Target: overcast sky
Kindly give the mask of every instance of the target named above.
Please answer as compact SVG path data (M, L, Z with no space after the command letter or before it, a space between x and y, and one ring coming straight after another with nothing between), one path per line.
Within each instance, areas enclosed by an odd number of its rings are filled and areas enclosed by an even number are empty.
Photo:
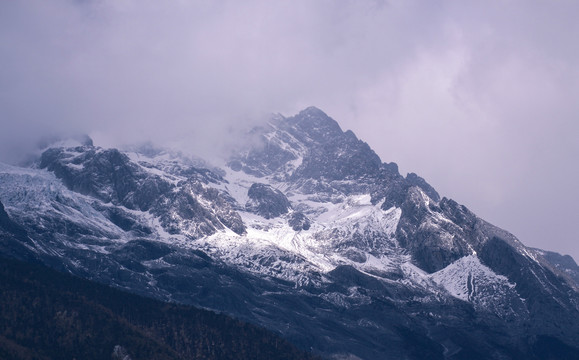
M430 182L442 195L453 198L487 220L516 234L525 244L568 253L579 259L579 34L578 1L390 1L368 0L247 1L59 0L0 1L0 157L6 161L42 134L88 132L104 145L151 139L162 144L179 140L201 156L209 156L226 142L219 134L231 133L270 112L292 115L308 105L317 106L371 145L385 162L397 162L402 173L416 172Z

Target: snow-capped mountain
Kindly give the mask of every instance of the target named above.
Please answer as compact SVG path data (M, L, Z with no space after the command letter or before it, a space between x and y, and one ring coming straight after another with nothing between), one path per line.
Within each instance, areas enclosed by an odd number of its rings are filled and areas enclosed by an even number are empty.
M313 106L292 117L273 116L267 123L248 132L247 146L238 150L222 167L212 168L176 152L147 148L125 151L95 147L90 142L46 148L33 167L0 166L0 249L4 255L42 262L56 268L154 298L196 305L224 312L279 332L296 344L330 358L360 359L573 358L579 349L579 303L577 270L550 252L528 248L510 234L482 220L465 207L438 194L425 180L415 174L401 175L395 163L383 163L370 147L321 111Z

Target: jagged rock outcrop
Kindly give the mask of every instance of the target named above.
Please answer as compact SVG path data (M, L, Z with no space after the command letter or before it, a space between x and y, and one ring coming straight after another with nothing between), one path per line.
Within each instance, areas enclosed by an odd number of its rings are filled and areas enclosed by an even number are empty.
M248 190L248 195L249 199L245 206L248 211L253 212L262 216L267 219L278 217L283 214L286 214L291 208L291 204L284 194L280 191L267 184L254 183Z
M216 189L207 186L196 180L180 183L176 189L169 195L161 198L151 212L158 216L163 227L171 234L184 234L193 239L212 234L227 227L238 234L244 234L245 226L240 216L233 208L225 196Z
M54 148L46 150L41 156L39 167L53 172L72 191L97 198L103 202L122 206L130 210L148 211L159 217L159 221L169 234L183 234L193 239L214 233L227 227L240 235L246 230L240 217L233 209L225 195L206 185L222 181L221 177L207 169L197 169L191 166L179 166L175 164L163 164L162 168L169 176L162 177L154 173L162 170L145 161L136 164L125 154L116 149L105 149L87 145L82 147L68 148ZM146 226L137 225L131 215L121 208L108 208L100 208L113 223L126 231L132 229L145 233L150 232Z
M159 197L171 191L171 184L157 176L151 176L141 169L138 165L131 162L128 156L115 149L102 149L91 146L72 148L54 148L46 150L41 157L39 166L53 172L71 190L83 194L96 197L106 203L110 202L116 205L121 205L133 210L149 210Z
M293 211L289 217L288 222L288 223L292 228L295 231L305 230L309 230L311 223L309 219L302 213L298 211L294 211L294 213Z

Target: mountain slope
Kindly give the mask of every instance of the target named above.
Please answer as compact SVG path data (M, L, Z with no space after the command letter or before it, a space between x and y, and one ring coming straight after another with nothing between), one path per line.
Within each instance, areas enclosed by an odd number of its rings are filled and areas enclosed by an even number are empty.
M313 357L300 351L279 337L257 327L241 323L225 316L189 307L163 303L133 295L57 272L38 265L0 258L0 275L3 280L0 284L1 297L0 302L0 355L4 359L41 359L70 358L99 359L114 358L123 354L135 359L307 359Z
M440 196L426 181L415 174L401 175L395 163L383 163L370 147L317 108L309 108L290 118L278 116L248 133L248 146L240 149L219 169L205 167L178 153L153 149L124 151L83 144L73 147L54 147L43 152L35 168L0 166L0 199L6 206L6 213L27 235L12 236L8 250L24 246L34 258L56 268L147 296L214 309L275 330L302 347L330 357L441 359L512 358L536 359L562 356L579 347L579 298L568 272L539 250L528 248L510 234L486 222L457 202Z

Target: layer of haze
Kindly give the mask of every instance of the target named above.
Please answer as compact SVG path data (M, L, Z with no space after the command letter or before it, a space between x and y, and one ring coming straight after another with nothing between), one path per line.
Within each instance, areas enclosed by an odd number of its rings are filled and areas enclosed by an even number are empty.
M579 3L575 1L380 1L376 0L338 1L241 1L65 0L43 1L0 1L0 159L12 161L42 135L90 132L103 146L149 140L162 144L177 143L203 157L212 157L243 128L270 111L290 115L311 104L319 107L371 145L384 161L397 161L402 172L415 172L427 179L441 194L463 203L483 218L516 234L525 244L568 253L579 259L579 212L578 208L579 110Z

